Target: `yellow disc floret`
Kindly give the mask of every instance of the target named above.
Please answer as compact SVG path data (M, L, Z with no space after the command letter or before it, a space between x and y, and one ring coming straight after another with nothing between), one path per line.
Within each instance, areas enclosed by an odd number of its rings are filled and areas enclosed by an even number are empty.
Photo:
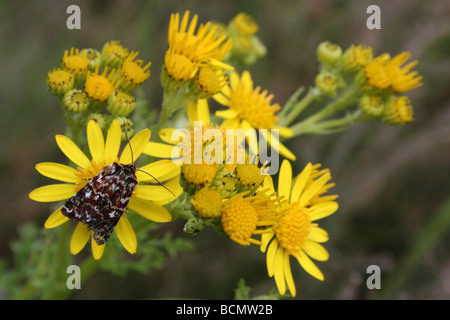
M85 91L90 98L96 101L102 102L107 100L111 94L114 90L116 85L115 71L114 69L107 75L108 68L106 66L102 74L98 74L98 68L97 66L94 73L88 72L85 84Z
M196 192L191 201L191 202L197 213L201 216L205 218L214 218L220 216L223 204L222 196L218 190L208 187L204 187Z
M301 252L310 232L311 222L308 214L306 208L302 206L297 202L290 205L286 213L272 226L280 246L289 251L289 253L295 256L296 254Z

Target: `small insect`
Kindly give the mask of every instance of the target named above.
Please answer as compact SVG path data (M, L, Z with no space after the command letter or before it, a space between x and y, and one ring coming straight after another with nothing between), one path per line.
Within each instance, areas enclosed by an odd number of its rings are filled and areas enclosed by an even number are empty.
M103 168L103 171L94 177L70 199L65 204L60 210L63 214L72 220L86 224L89 230L93 232L93 238L99 246L107 241L126 208L134 190L138 183L135 172L138 170L146 173L156 180L157 182L173 194L170 190L150 174L144 171L137 169L133 160L131 164L123 164L115 162ZM131 145L127 136L128 143L132 154Z

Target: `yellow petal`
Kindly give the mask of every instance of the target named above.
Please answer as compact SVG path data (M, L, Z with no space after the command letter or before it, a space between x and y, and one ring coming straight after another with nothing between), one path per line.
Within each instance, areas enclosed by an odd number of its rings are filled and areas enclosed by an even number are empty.
M309 200L319 193L321 189L327 182L331 177L330 173L327 173L322 176L316 180L305 190L301 196L300 195L299 201L301 205L305 205Z
M275 237L270 244L267 250L266 259L266 263L269 277L270 276L271 278L274 274L275 258L275 256L279 246L278 240Z
M78 254L85 246L89 239L92 233L93 232L89 231L86 224L79 222L76 227L72 236L70 243L70 252L74 255Z
M194 121L198 121L197 112L197 103L193 102L194 101L189 101L187 107L187 112L188 118L190 122L191 127L195 126L194 125Z
M232 90L233 90L239 85L240 81L239 76L237 72L232 72L229 78L230 85Z
M239 118L235 117L237 118L230 119L226 119L222 122L220 126L221 128L230 129L239 129L240 127L240 122Z
M292 180L292 167L289 161L285 160L283 160L280 170L279 174L278 195L280 196L284 196L285 199L290 200L290 196Z
M129 164L137 160L137 159L141 154L145 148L150 139L151 133L149 129L145 129L135 134L123 151L120 158L120 163ZM131 151L129 150L131 145Z
M308 237L308 239L313 241L321 243L325 242L329 240L329 236L326 230L323 229L318 227L312 227Z
M312 164L308 163L301 173L295 178L294 185L292 190L291 199L292 202L296 202L298 201L311 174L312 170Z
M70 219L69 218L63 215L61 211L61 208L63 207L59 207L58 209L49 216L44 224L44 227L48 229L54 228L59 226L68 221Z
M169 180L180 175L181 169L181 165L175 163L171 160L160 160L142 167L136 172L136 176L139 182L149 182L158 183L154 178L158 179L160 181L164 181Z
M197 120L202 122L202 125L205 126L209 124L210 124L210 116L209 107L206 99L199 99L197 105Z
M220 104L224 106L229 106L230 101L229 97L224 94L223 92L216 93L218 94L213 95L213 99L219 103Z
M339 206L337 202L333 201L332 202L328 202L322 203L315 205L308 210L310 217L311 221L313 221L321 219L326 217L336 212L337 211Z
M283 259L284 259L283 263L284 269L284 275L287 285L292 296L293 297L297 296L296 295L296 289L290 265L290 255L288 251L284 249L284 255Z
M119 151L121 143L121 139L122 131L120 125L117 120L113 120L111 125L107 134L107 136L105 146L105 150L104 154L106 163L108 163L114 161L118 156Z
M173 197L172 193L171 193L163 187L161 185L157 184L158 185L139 185L135 188L134 195L136 197L144 200L153 201L159 201L164 200L168 198L173 198ZM169 190L173 192L170 188Z
M93 160L100 161L104 159L105 144L103 134L101 129L99 125L96 121L92 120L88 122L87 131L87 136L89 148Z
M99 260L102 257L105 247L106 244L98 245L95 240L91 237L91 243L92 253L95 260Z
M135 233L128 220L125 215L124 213L119 220L115 229L115 231L120 241L123 246L128 252L132 254L136 253L137 249L137 242Z
M270 175L266 175L263 185L263 189L269 189L268 195L271 194L275 193L275 191L272 177Z
M71 161L77 165L82 168L84 168L88 167L91 163L91 162L72 140L65 136L61 135L56 135L55 138L58 145L61 150Z
M215 112L216 116L217 116L224 119L232 119L238 117L238 113L233 109L228 109L224 110L219 110Z
M263 233L261 236L261 241L262 245L260 247L261 252L265 252L266 251L268 246L270 242L274 237L274 234L271 232L266 232L268 233Z
M274 275L276 284L279 291L282 296L286 291L286 284L284 270L284 249L280 247L277 251L274 258Z
M302 268L312 276L317 279L323 281L324 277L322 273L317 267L314 263L305 253L301 253L300 255L296 256L297 259Z
M279 130L279 136L286 138L290 138L294 136L294 131L291 129L287 127L281 127L277 126L274 128Z
M77 175L78 171L75 169L66 165L50 162L44 162L36 165L35 167L38 172L43 175L52 179L59 180L65 182L74 183L78 181Z
M272 133L271 135L270 130L259 130L260 133L276 152L288 159L292 161L296 161L296 156L284 145L280 142L279 142L278 138L272 138Z
M145 218L158 223L171 222L172 218L171 214L164 208L161 206L145 200L134 197L129 200L128 207L131 211L132 210Z
M306 239L303 249L305 253L306 253L312 258L319 261L327 261L329 258L329 254L327 250L321 245L313 241L307 240Z
M170 128L164 128L166 129L161 129L158 134L162 141L173 145L176 145L182 141L184 136L186 136L186 132L185 130L181 130ZM174 140L171 139L174 138Z
M51 184L53 185L48 185L35 189L29 194L29 198L35 201L44 202L50 202L64 200L72 197L75 193L74 184Z
M172 144L167 144L155 142L148 142L146 146L143 151L143 153L152 156L160 158L167 158L171 159L173 154L180 156L180 151L182 150L180 147L171 145Z
M244 71L243 72L241 78L241 82L246 84L250 87L253 87L253 83L250 72L246 70Z

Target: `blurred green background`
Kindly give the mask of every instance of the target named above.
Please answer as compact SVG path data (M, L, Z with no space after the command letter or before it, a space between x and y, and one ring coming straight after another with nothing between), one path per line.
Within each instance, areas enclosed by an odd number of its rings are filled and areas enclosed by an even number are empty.
M91 47L99 49L109 40L119 40L131 50L140 51L139 58L152 62L152 75L143 87L151 108L158 110L162 96L159 75L167 43L167 30L170 14L188 9L197 14L201 23L211 20L227 22L241 11L251 14L260 26L258 35L268 50L267 55L250 68L255 83L275 94L274 101L283 104L298 87L313 85L318 65L315 55L316 46L326 39L346 47L354 43L373 46L375 56L386 51L393 55L408 49L419 62L417 68L424 78L424 86L409 93L415 110L415 122L402 127L391 127L377 122L358 125L343 133L324 136L305 136L289 141L288 146L299 156L293 170L298 173L308 161L319 162L330 169L336 186L332 192L339 194L340 210L320 224L331 234L325 246L330 252L330 261L317 264L326 277L324 282L315 280L298 267L293 267L299 299L450 299L450 255L449 244L450 204L450 2L446 0L420 1L357 0L335 1L328 0L308 1L128 1L124 0L98 1L43 1L0 1L0 8L0 179L0 256L11 270L15 267L10 243L18 238L18 228L30 220L41 226L51 212L50 205L29 201L28 192L48 182L35 171L34 164L46 161L65 161L55 143L54 134L64 133L65 126L57 99L48 93L45 81L46 72L58 64L65 49ZM232 299L239 279L243 277L252 290L251 295L267 294L276 284L266 275L265 256L256 248L242 247L221 237L208 228L193 238L182 233L182 220L163 225L158 234L168 232L193 241L197 249L167 258L163 268L149 270L147 274L131 272L121 278L101 271L71 295L71 299L199 298L204 299ZM381 7L381 30L366 29L366 7L375 3ZM66 9L69 4L79 4L82 13L81 30L68 30ZM374 264L382 269L382 286L379 291L366 288L367 267ZM5 297L0 288L0 298Z

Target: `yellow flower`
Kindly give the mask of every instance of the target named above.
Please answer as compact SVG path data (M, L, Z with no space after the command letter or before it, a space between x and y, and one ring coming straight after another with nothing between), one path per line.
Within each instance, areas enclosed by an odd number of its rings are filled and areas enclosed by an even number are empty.
M344 71L352 73L356 72L360 70L365 67L372 60L373 56L372 48L362 45L354 46L356 45L352 45L343 53L341 60L341 66Z
M37 164L36 168L38 172L47 177L64 182L59 184L52 184L37 188L30 193L29 197L33 200L41 202L51 202L69 199L85 186L89 180L101 173L105 167L114 162L129 164L138 158L150 137L150 131L146 129L141 131L131 138L130 143L118 158L121 141L121 129L118 121L113 121L110 127L105 142L100 126L94 121L89 121L87 128L87 136L91 160L80 150L72 140L63 135L56 135L56 142L63 153L76 165L77 169L59 163L47 162ZM172 218L169 212L160 205L173 201L174 195L157 184L155 180L148 175L141 171L136 171L136 177L138 181L127 207L129 209L150 220L157 222L169 222ZM127 218L127 214L123 213L118 222L115 231L121 243L128 252L135 253L137 249L137 243L135 234ZM76 254L81 251L94 233L89 231L86 224L79 222L71 238L70 249L72 254ZM62 205L45 222L45 228L56 228L70 219L61 213ZM157 162L139 168L150 173L157 179L161 181L168 181L166 177L157 170L161 165ZM177 195L181 194L181 188L178 183L178 177L174 177L166 183L167 188ZM94 259L100 259L103 253L105 245L98 245L92 238L91 242ZM150 182L153 184L143 184L143 182Z
M119 67L120 65L128 55L129 53L128 49L123 47L120 41L113 40L106 43L105 44L102 49L102 59L105 64L110 67L115 68Z
M222 210L223 202L223 197L219 190L206 186L197 191L191 200L192 205L196 211L201 217L208 218L215 218L220 216Z
M62 96L73 88L74 84L74 77L71 72L59 68L55 68L48 72L46 76L46 80L48 88L51 94L58 96Z
M86 93L88 97L98 102L102 102L106 101L117 86L116 78L114 69L107 75L108 68L106 66L102 74L99 74L99 67L97 66L94 73L89 71L87 75L84 88Z
M251 237L254 235L263 234L267 232L266 228L261 229L260 227L264 227L271 226L274 222L270 220L265 220L262 218L272 216L267 213L268 207L265 202L258 197L245 197L243 193L234 196L228 200L223 205L223 209L221 215L221 223L224 231L230 239L242 245L246 246L251 244L262 245L262 242ZM277 209L268 209L271 211L275 211Z
M143 66L143 60L135 60L139 52L131 52L122 64L120 71L120 78L119 82L122 89L129 90L133 90L141 85L149 78L150 74L150 70L151 62L150 62Z
M230 76L230 85L223 88L221 92L212 97L221 104L228 107L229 109L215 112L217 116L225 119L221 126L226 128L235 129L242 129L246 131L249 129L269 129L260 131L268 143L271 143L273 138L270 129L278 129L280 137L292 137L293 133L292 130L286 127L281 127L277 125L278 117L274 114L282 108L279 104L272 104L273 95L269 95L266 90L261 92L261 87L253 88L253 82L249 71L244 71L240 78L237 72L232 72ZM278 146L272 145L280 154L291 160L295 160L296 156L287 148L282 144L278 142Z
M395 92L399 93L411 90L421 86L422 84L422 76L419 76L418 71L410 72L411 69L418 64L417 60L410 63L402 67L402 66L412 55L408 52L403 52L391 59L387 53L381 55L371 61L365 68L365 73L368 84L379 89L384 89L390 87Z
M70 48L70 52L66 50L62 59L62 64L63 68L69 71L73 74L75 78L75 83L83 79L89 67L89 60L85 54L85 53L80 54L79 49Z
M385 107L381 116L381 120L387 124L396 125L403 125L413 121L413 117L414 111L409 98L405 96L399 97L392 97L386 102Z
M318 170L320 165L313 165L309 163L299 175L293 181L292 176L292 167L288 161L284 159L280 171L278 189L278 196L286 200L282 207L283 215L277 219L268 233L264 233L261 238L261 251L266 253L267 270L270 277L274 276L277 287L281 294L286 293L286 284L292 296L296 296L296 290L290 266L290 256L295 257L304 270L317 279L323 280L324 276L310 258L320 261L328 260L329 255L325 248L320 244L328 240L328 233L319 227L315 221L333 214L338 208L335 195L321 196L335 184L327 183L331 178L328 170ZM275 193L271 176L267 176L263 187L270 192Z
M200 25L196 33L195 31L197 26L198 16L194 15L189 25L189 18L190 12L186 10L180 23L180 13L172 14L171 17L169 26L168 39L169 47L171 46L178 45L179 53L194 61L203 61L210 60L221 61L231 49L232 45L232 41L226 39L226 35L224 33L218 34L217 30L218 26L213 25L209 22Z

